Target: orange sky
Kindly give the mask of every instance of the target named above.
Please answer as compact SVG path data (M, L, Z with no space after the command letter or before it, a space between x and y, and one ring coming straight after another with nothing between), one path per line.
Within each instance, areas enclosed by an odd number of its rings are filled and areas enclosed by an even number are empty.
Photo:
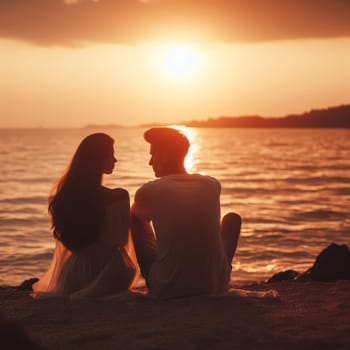
M141 123L162 122L176 123L193 119L205 119L209 117L257 114L268 116L280 116L290 113L299 113L311 109L350 103L350 1L325 1L249 0L243 1L153 0L147 1L125 0L76 1L50 0L2 0L0 4L0 127L34 127L38 126L57 127L82 126L88 124L116 124L133 125Z

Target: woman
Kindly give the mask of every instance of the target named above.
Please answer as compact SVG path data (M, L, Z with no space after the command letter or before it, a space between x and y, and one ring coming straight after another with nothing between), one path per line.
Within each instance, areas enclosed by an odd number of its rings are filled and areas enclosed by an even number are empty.
M77 150L66 173L59 181L49 199L49 212L52 222L53 234L56 241L56 246L51 266L42 279L33 285L34 296L67 295L74 297L101 296L115 293L127 290L131 285L135 277L135 265L126 252L126 248L129 238L129 216L130 212L129 195L126 190L119 188L113 190L102 186L103 174L112 174L116 160L114 156L113 139L108 135L101 133L97 133L88 136L82 141Z

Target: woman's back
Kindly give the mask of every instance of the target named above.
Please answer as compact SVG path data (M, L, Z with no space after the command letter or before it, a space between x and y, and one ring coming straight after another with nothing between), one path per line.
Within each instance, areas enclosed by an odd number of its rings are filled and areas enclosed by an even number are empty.
M103 212L103 222L101 230L101 238L116 245L121 246L126 245L128 242L130 213L130 201L128 192L125 190L120 188L114 189L109 189L105 187L101 188L104 209Z
M98 296L115 293L128 289L134 279L135 273L135 265L125 250L129 239L129 197L128 192L122 189L118 189L110 190L103 187L103 217L101 230L95 241L87 245L75 252L70 252L68 248L64 246L62 242L57 241L55 256L53 260L54 267L50 269L45 277L33 286L34 292L46 292L64 295L71 295L76 297L91 296ZM42 281L47 281L43 285Z

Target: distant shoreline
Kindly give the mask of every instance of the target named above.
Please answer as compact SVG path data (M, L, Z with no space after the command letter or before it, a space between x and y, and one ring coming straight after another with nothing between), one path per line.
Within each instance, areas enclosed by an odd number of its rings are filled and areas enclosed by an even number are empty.
M205 121L195 121L185 122L184 125L191 127L207 127L230 128L281 128L305 128L309 129L314 128L350 128L350 105L343 105L341 106L324 109L314 110L296 115L288 115L284 117L280 117L274 118L270 117L254 116L228 117L210 118Z
M72 129L125 129L140 128L163 127L174 125L182 125L187 127L206 128L225 128L248 129L346 129L350 128L350 104L322 109L316 109L300 114L293 114L281 117L266 117L257 115L245 116L221 116L214 118L209 118L206 120L196 120L177 122L162 123L158 122L133 125L110 124L89 124L84 126L68 127L45 127L41 126L33 127L0 127L0 130L37 130L41 129L45 130Z

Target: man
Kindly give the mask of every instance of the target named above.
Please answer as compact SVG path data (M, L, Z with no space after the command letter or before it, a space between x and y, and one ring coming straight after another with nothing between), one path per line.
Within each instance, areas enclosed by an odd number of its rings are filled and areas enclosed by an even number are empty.
M165 298L205 294L219 293L227 290L231 272L231 262L236 249L241 225L241 219L239 215L232 213L226 214L220 228L220 183L212 177L196 174L188 174L183 164L190 145L184 134L172 128L152 128L145 132L144 137L146 141L150 143L150 152L151 158L149 163L153 168L155 175L158 179L145 184L136 192L134 204L131 210L131 229L138 261L142 274L151 293L160 297Z

